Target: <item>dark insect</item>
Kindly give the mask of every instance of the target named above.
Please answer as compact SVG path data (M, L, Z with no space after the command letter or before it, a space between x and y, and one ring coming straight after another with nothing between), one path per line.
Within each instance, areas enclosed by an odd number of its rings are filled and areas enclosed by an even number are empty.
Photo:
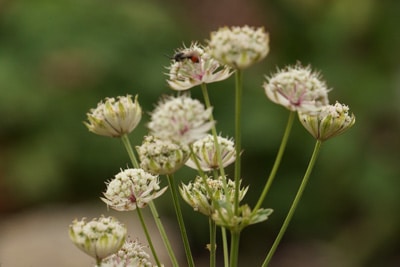
M181 62L187 59L191 60L194 63L199 63L200 61L200 56L197 52L193 51L191 52L186 52L188 53L183 52L179 52L174 55L172 59L173 59L177 62Z

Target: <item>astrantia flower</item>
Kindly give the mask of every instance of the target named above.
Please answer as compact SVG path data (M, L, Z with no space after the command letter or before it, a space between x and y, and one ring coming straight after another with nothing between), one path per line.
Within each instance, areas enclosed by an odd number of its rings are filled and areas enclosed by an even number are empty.
M79 221L75 219L69 227L69 234L70 238L76 246L89 255L93 257L98 261L99 261L117 252L122 246L125 240L127 231L125 226L112 217L105 217L101 216L99 219L94 219L88 222L87 222L85 218Z
M263 86L268 97L272 101L283 106L292 111L297 111L305 113L316 113L321 107L329 104L328 97L328 90L325 82L321 79L320 74L312 71L310 67L303 67L299 64L293 66L289 66L273 75L267 78L267 82L265 82Z
M229 202L221 202L221 209L216 209L212 215L212 219L214 220L216 224L226 228L233 231L240 231L249 225L258 223L267 220L269 216L273 211L272 209L265 209L261 208L257 210L254 215L251 209L247 204L240 206L237 215L234 211L234 207L233 203Z
M329 105L322 108L318 114L314 115L299 113L299 118L301 122L306 129L312 136L318 140L324 141L335 136L339 135L354 125L355 121L355 117L353 114L349 114L349 107L339 103L337 101L335 105Z
M141 119L142 114L142 110L137 100L137 95L134 102L132 100L132 96L128 95L126 96L120 96L117 100L114 98L106 98L104 102L99 102L96 109L91 109L87 116L88 122L84 122L88 129L95 134L112 137L119 137L130 132L137 126Z
M116 210L121 211L128 211L144 207L151 201L155 199L165 192L167 188L160 189L158 177L146 172L141 169L134 169L130 168L122 171L116 175L114 179L109 182L105 193L104 194L105 198L101 198L107 205Z
M202 171L208 171L219 168L219 164L217 154L217 150L215 144L213 135L209 135L193 143L193 149L194 155L197 159L200 165ZM218 144L220 151L221 157L222 167L225 167L229 165L234 162L236 158L236 154L234 142L231 140L217 135ZM184 164L194 169L198 169L196 163L193 158L189 158L189 160Z
M212 108L205 109L204 105L200 102L185 95L183 95L176 97L168 97L162 100L151 114L151 120L148 126L150 134L161 139L173 141L179 143L188 144L194 142L194 141L204 137L214 124L214 121L210 121L209 119L212 112Z
M215 205L220 202L225 202L234 203L234 199L235 185L234 181L225 178L221 176L216 179L209 177L206 179L208 187L210 190L211 195L208 193L207 188L203 181L203 178L198 176L194 181L186 185L182 184L180 191L182 198L196 211L198 211L208 216L212 215L216 208ZM248 187L239 189L239 200L243 199L248 189Z
M248 26L242 27L230 27L232 28L225 27L221 28L217 31L211 33L211 37L209 42L210 52L212 56L222 63L237 69L243 69L265 58L269 51L269 36L262 27L256 29Z
M124 243L122 247L118 252L111 256L103 260L99 267L151 267L154 265L150 261L150 257L148 253L144 249L145 247L140 244L137 240L129 240Z
M146 171L155 174L172 174L184 165L189 156L189 149L187 145L181 145L173 142L169 140L164 140L157 138L153 136L146 136L143 141L142 145L136 147L140 158L140 167Z
M175 90L186 90L198 85L205 83L211 83L227 79L232 73L229 67L220 65L219 62L212 58L209 54L205 52L205 49L196 43L192 43L192 45L188 48L185 47L177 51L167 74L169 77L168 83L171 88Z

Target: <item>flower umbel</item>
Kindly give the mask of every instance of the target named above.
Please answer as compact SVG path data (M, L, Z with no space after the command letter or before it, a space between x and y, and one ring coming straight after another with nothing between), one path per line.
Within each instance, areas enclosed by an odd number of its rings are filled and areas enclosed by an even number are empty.
M168 97L162 100L151 114L151 120L148 126L150 134L161 139L173 141L179 143L189 144L205 136L214 124L214 121L210 121L209 119L212 112L212 108L205 109L204 105L196 99L193 99L186 95L182 95L177 97Z
M217 156L217 152L215 144L213 135L209 135L193 143L193 149L194 155L191 157L195 156L200 164L201 170L208 171L220 168ZM218 136L217 137L218 143L221 154L221 161L224 168L234 162L236 158L236 153L234 143L232 140ZM195 161L191 158L184 164L194 169L198 169Z
M124 243L122 247L118 252L107 258L103 260L99 267L151 267L154 265L150 261L150 257L148 253L143 249L146 247L141 245L138 240L129 240Z
M303 67L299 64L293 66L289 66L282 70L280 70L275 74L270 77L267 77L267 81L263 84L266 94L270 100L287 108L292 111L297 111L305 113L316 113L321 107L329 104L328 95L328 90L325 82L321 78L319 73L313 72L309 66Z
M214 212L219 202L227 202L234 203L234 197L235 185L234 181L225 178L221 176L216 179L209 177L206 178L207 184L211 192L211 197L207 190L207 186L203 183L203 178L198 176L194 181L186 185L182 184L180 191L182 197L194 210L199 212L207 216L211 216ZM247 192L248 187L239 189L239 200L242 200Z
M337 102L333 105L324 106L318 114L314 115L299 113L299 118L301 122L306 129L312 136L318 140L323 141L341 134L354 125L355 121L355 117L353 114L349 114L349 107Z
M79 221L75 219L69 227L69 234L70 238L76 246L89 255L93 257L98 261L103 259L118 251L122 246L125 240L127 231L125 226L112 217L106 217L102 216L98 219L93 219L87 222L85 218Z
M106 98L104 102L99 102L96 109L91 109L87 116L88 122L83 122L91 132L99 135L113 137L119 137L130 132L137 126L141 119L142 114L142 110L139 104L136 96L133 103L131 94L126 96L119 96L117 99L113 98Z
M216 209L211 218L216 222L216 224L224 227L231 230L236 231L240 231L246 227L246 226L264 221L268 219L268 216L274 211L271 209L265 209L261 208L252 214L251 208L246 204L239 207L238 211L238 215L234 213L234 208L233 203L229 202L220 203L221 207L220 209Z
M221 28L217 31L211 33L211 37L209 42L210 52L212 56L222 63L236 69L244 69L266 57L269 51L269 36L262 27L256 29L248 26L242 27L230 27L232 28L225 27Z
M207 53L206 53L204 48L196 43L192 43L189 48L184 47L176 52L176 55L181 55L182 60L173 59L172 65L168 68L169 72L168 74L169 78L167 81L170 87L175 90L186 90L198 85L205 83L211 83L220 81L228 78L232 73L229 67L220 65L219 62L214 59Z
M166 191L167 187L160 189L158 177L146 172L141 169L134 169L130 168L122 171L116 175L114 179L109 182L105 193L104 194L105 198L101 198L107 205L116 210L121 211L127 211L134 210L137 208L143 208L151 201L157 198Z
M140 158L140 167L146 171L155 174L171 174L175 172L184 165L189 156L189 149L187 145L181 145L173 142L169 140L164 140L157 138L153 136L146 136L143 141L142 145L136 147L138 153Z

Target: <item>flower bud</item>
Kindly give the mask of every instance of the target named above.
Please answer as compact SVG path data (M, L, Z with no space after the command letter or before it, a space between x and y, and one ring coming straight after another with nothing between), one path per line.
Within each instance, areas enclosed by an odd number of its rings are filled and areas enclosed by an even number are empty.
M150 261L150 257L148 253L144 250L144 246L140 244L138 240L129 240L124 243L122 247L118 252L107 258L102 261L100 267L153 267L153 265Z
M162 140L153 136L146 136L141 146L137 146L136 148L140 158L140 167L145 170L153 174L165 175L166 174L172 174L174 173L185 164L189 156L189 149L187 145L182 145L172 142L168 140Z
M126 228L114 218L101 216L99 219L94 219L88 222L87 222L85 218L79 221L75 219L69 228L69 234L70 238L76 246L89 255L93 257L98 261L103 259L117 252L122 246L125 240L127 232Z
M194 155L191 157L196 157L200 165L202 171L209 171L214 169L218 169L219 167L218 157L213 135L209 135L193 143L193 149ZM222 167L226 167L235 161L236 157L235 145L232 140L218 136L217 135L217 140L220 151L221 157ZM193 158L189 158L189 160L185 164L189 167L194 169L198 169L195 161Z
M339 103L337 101L335 105L330 105L324 106L318 114L314 115L299 113L299 118L301 123L312 136L318 140L323 141L339 135L354 125L355 121L355 117L353 114L349 114L349 107Z
M96 109L91 109L87 116L88 122L83 122L91 132L99 135L113 137L120 137L125 134L129 134L137 126L141 119L142 114L142 110L137 100L137 95L134 102L132 100L132 96L128 95L126 96L120 96L117 100L113 98L106 98L104 102L99 102Z
M180 191L182 198L196 211L202 213L207 216L211 216L214 212L216 208L215 205L218 205L219 202L224 202L234 203L235 182L233 181L221 176L216 179L210 177L206 177L207 185L205 185L202 177L198 176L194 181L186 185L182 184ZM243 199L248 189L248 187L239 189L239 200ZM207 186L210 190L211 196L207 190Z
M269 51L269 36L262 27L256 29L248 26L242 27L230 27L232 28L225 27L221 28L217 31L211 33L211 37L209 42L210 52L212 56L222 63L236 69L243 69L248 67L255 63L260 61L265 58Z

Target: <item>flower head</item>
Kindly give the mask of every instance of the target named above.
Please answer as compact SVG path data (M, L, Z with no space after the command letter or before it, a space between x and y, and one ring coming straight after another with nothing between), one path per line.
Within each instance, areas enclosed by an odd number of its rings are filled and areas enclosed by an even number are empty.
M167 81L170 87L175 90L186 90L198 85L205 83L217 82L228 78L232 73L229 67L220 65L219 62L212 58L209 54L205 52L205 49L196 43L192 43L189 48L184 47L176 52L171 65L168 69L169 71L168 75L169 79Z
M216 179L209 177L206 178L207 185L204 183L203 178L198 176L194 181L186 185L182 184L180 191L182 198L196 211L208 216L212 215L217 207L214 205L218 205L219 202L225 202L234 203L234 199L235 185L234 181L227 179L221 176ZM248 189L248 187L239 189L239 200L243 199ZM209 195L208 189L211 191Z
M211 33L211 37L209 43L210 51L211 55L222 63L236 69L243 69L265 58L269 51L269 36L262 27L255 29L253 27L246 26L242 27L230 27L232 28L225 27L221 28L217 31Z
M189 149L187 145L181 145L173 142L169 140L164 140L157 138L153 136L146 136L143 141L142 145L136 147L140 158L140 167L146 171L155 174L172 174L184 165L189 156Z
M217 151L215 144L213 135L209 135L193 143L193 149L194 155L197 159L200 164L201 170L205 171L209 171L220 167L219 165ZM222 167L226 167L235 161L236 157L236 153L234 143L232 140L218 136L217 135L217 140L220 151L221 157ZM196 161L192 158L190 158L185 164L193 169L197 169Z
M74 244L83 251L97 260L103 259L118 251L122 246L125 240L127 231L124 225L123 225L114 218L101 216L99 219L93 219L87 222L85 218L79 221L75 219L69 227L69 235Z
M151 267L154 265L150 261L150 257L148 253L144 249L145 247L140 244L138 240L129 240L124 243L122 247L118 252L107 258L102 261L100 267Z
M324 106L318 114L314 115L299 113L299 118L301 122L306 129L312 136L318 140L324 141L328 139L336 136L341 134L354 125L355 121L355 117L353 114L349 114L349 107L339 103L337 101L335 105L330 105Z
M107 205L116 210L121 211L129 211L138 208L142 208L165 192L167 187L160 189L158 177L146 172L141 169L126 169L117 174L114 179L109 182L105 193L104 194L105 198L101 198Z
M320 78L320 74L312 71L310 67L303 67L299 64L293 66L289 66L273 75L271 77L267 77L267 82L265 82L263 86L268 97L272 101L283 106L292 111L299 111L305 113L316 113L321 107L329 104L328 97L328 90L324 81Z
M229 202L224 202L226 203L221 203L221 208L216 210L212 215L212 219L214 220L216 224L231 230L235 231L239 231L245 228L246 226L257 223L267 220L269 216L273 211L272 209L265 209L261 208L257 210L254 215L251 209L247 204L241 205L238 209L238 213L234 213L234 207L233 203Z
M173 141L179 143L189 144L205 136L214 124L214 121L210 121L209 119L212 112L212 108L205 109L204 105L200 102L185 95L183 95L176 97L168 97L161 101L151 114L151 120L148 126L150 134L161 139Z
M133 103L131 95L117 97L117 101L115 98L107 98L102 102L98 103L97 108L91 109L87 116L88 122L84 122L88 129L95 134L112 137L119 137L130 132L137 126L141 119L142 110L137 100L137 95Z

